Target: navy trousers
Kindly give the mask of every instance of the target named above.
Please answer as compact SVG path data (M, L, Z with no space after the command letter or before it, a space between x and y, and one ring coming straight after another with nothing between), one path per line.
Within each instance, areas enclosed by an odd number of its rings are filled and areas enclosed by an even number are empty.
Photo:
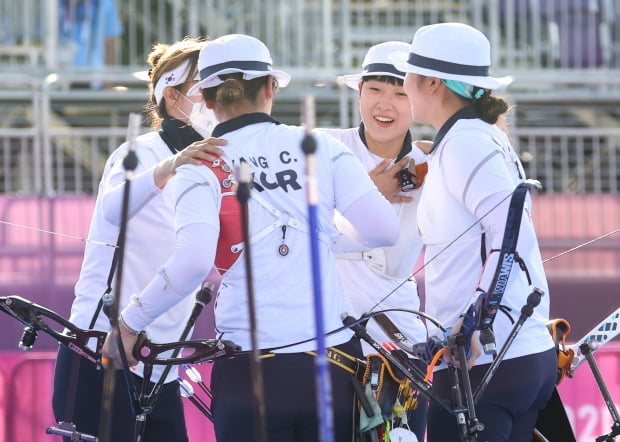
M96 365L79 356L79 369L77 391L73 408L73 416L66 416L67 402L75 399L68 396L71 359L75 353L61 344L56 362L54 376L54 388L52 402L54 414L58 421L69 421L76 425L76 430L96 437L99 433L104 370L96 370ZM176 382L164 384L153 410L147 417L142 442L187 442L188 440L182 403L179 388ZM112 423L110 433L110 440L116 442L134 442L135 415L132 410L128 390L123 373L119 370L116 374L116 383L112 408ZM132 374L132 379L139 391L143 379ZM71 440L65 437L65 442Z
M477 418L486 427L478 436L478 442L531 442L538 412L544 408L554 389L557 371L557 358L555 348L544 352L502 361L498 369L476 407ZM436 404L431 403L429 408L428 431L427 442L456 442L460 440L455 416L447 413ZM449 377L446 369L435 373L433 377L433 390L448 402L451 396ZM473 367L469 372L473 390L475 390L489 366L489 364Z
M315 442L320 440L317 413L315 382L316 373L314 357L305 353L296 353L284 354L280 353L272 357L268 357L261 360L264 383L267 437L268 442ZM214 362L211 381L213 395L212 410L217 441L251 442L256 440L252 382L250 367L250 358L247 354L230 359L219 359ZM352 374L329 362L328 367L331 381L334 436L334 441L349 442L353 440L355 403ZM361 358L361 346L357 338L336 347L356 357Z

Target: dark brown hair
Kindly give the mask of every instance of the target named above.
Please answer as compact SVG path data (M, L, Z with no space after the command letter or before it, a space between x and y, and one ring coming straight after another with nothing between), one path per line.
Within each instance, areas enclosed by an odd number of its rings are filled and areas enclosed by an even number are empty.
M496 124L508 134L508 127L504 117L503 116L510 108L509 103L504 98L491 95L491 90L483 89L484 93L479 99L468 99L456 93L446 86L446 88L458 98L469 105L474 105L478 117L489 124ZM428 77L417 74L417 81L419 85ZM474 87L474 93L481 88Z
M506 113L510 108L509 104L504 98L491 95L490 90L486 90L481 98L473 100L477 115L484 121L490 124L496 124L502 115Z
M232 106L240 104L246 101L255 103L261 88L272 78L273 82L274 90L277 89L277 80L269 76L258 77L250 80L243 80L243 73L233 73L218 76L224 82L217 86L203 89L203 98L208 101L212 101L223 106Z
M373 80L393 85L403 86L404 80L394 76L388 75L370 75L368 76L363 76L361 79L362 82L371 81Z

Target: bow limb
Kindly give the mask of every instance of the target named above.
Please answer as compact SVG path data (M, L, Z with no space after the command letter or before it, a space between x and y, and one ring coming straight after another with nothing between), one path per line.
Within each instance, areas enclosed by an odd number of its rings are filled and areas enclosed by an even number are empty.
M0 297L0 310L10 315L35 333L41 331L49 335L54 339L97 365L102 367L102 348L108 333L104 331L81 329L55 312L19 296ZM228 341L211 340L185 341L162 344L155 344L148 340L145 333L140 333L136 345L133 350L134 357L148 365L181 364L187 362L198 362L226 356L233 356L240 351L239 347ZM157 358L162 353L177 348L186 348L194 350L189 356L173 359ZM91 340L95 341L94 350L86 345ZM54 323L50 326L50 319ZM63 331L56 331L63 328Z
M97 365L102 366L102 348L108 333L104 331L81 329L69 321L51 310L19 296L0 297L0 310L10 315L35 333L39 331L46 333L54 339ZM134 357L148 365L181 364L187 362L198 362L226 356L234 356L241 349L229 341L209 340L185 341L162 344L155 344L148 340L145 333L140 333L136 345L133 350ZM174 359L158 358L159 354L178 348L186 348L194 350L189 356ZM86 345L91 340L95 341L94 350ZM54 323L50 325L50 319ZM56 331L63 328L63 331Z
M383 303L403 285L418 274L432 262L444 253L473 228L477 227L480 223L485 218L500 206L509 198L511 198L522 186L526 186L528 188L534 187L538 189L542 188L540 181L529 179L523 182L496 204L489 209L481 216L460 233L433 256L426 260L423 265L412 273L374 305L369 311L373 311Z
M510 198L517 189L516 189L490 209L482 216L468 227L435 255L427 260L422 266L412 273L397 286L372 307L369 311L373 311L377 308L384 302L397 290L409 280L414 277L419 273L428 265L442 254L471 229L478 225L480 221L486 217L507 199ZM550 257L543 260L543 264L573 252L620 232L620 228L617 228L592 239L584 242ZM542 188L539 181L533 180L526 180L525 182L538 189Z
M518 258L516 250L526 196L531 187L540 188L540 183L533 181L525 181L517 186L511 195L511 200L507 216L503 239L495 271L491 282L486 292L482 292L479 299L480 309L479 314L469 309L475 315L472 326L481 331L480 339L486 353L495 353L495 340L492 333L492 326L506 288L513 265ZM466 334L472 330L463 330ZM464 324L469 321L465 318Z
M213 339L184 341L156 344L149 341L144 333L140 333L132 354L138 361L152 365L175 365L190 364L213 360L220 358L234 357L243 354L250 354L250 351L243 351L239 346L228 340ZM413 314L424 317L435 324L443 330L443 326L433 317L422 312L405 309L387 309L370 313L351 324L329 331L326 335L334 334L378 316L390 311L399 311ZM276 347L261 350L261 356L269 355L278 350L296 346L317 339L313 337L302 341L299 341ZM160 358L161 353L179 349L187 350L183 356L171 358Z
M36 338L36 332L41 331L45 333L95 364L101 366L101 352L107 333L102 331L81 329L51 310L18 296L0 297L0 309L16 319L30 330ZM63 327L64 331L58 331L45 320L52 320L55 324ZM86 345L92 339L95 343L94 350Z
M465 353L468 359L477 357L472 355L472 345L478 345L477 341L473 343L473 337L479 333L479 340L486 354L496 354L496 346L492 326L510 277L513 265L518 258L516 250L526 196L531 187L540 187L540 182L529 180L518 185L514 191L509 194L511 198L506 220L501 248L491 252L499 252L495 269L490 283L486 291L478 288L479 295L463 315L453 330L453 334L462 334L464 338ZM524 270L527 275L527 268L523 262ZM450 358L449 351L444 357ZM483 268L483 275L487 272Z
M0 310L11 316L27 327L31 327L35 331L42 331L69 348L97 365L101 366L102 348L107 335L105 331L82 329L51 310L19 296L0 297ZM195 363L213 360L222 357L233 357L237 355L246 353L237 345L230 341L215 339L182 341L158 344L150 341L144 333L140 333L133 351L133 356L139 361L147 365L180 365L186 363ZM424 317L443 330L443 326L435 318L422 312L405 309L388 309L369 313L359 320L356 324L378 315L391 311L401 311ZM159 357L162 353L178 349L186 349L191 351L183 357L171 358L163 358ZM312 337L310 339L264 350L264 355L280 349L298 345L316 339ZM61 333L48 323L46 319L52 320L59 328L65 328ZM350 326L344 326L326 333L329 335L340 332ZM96 341L94 350L85 345L92 340Z
M154 343L148 340L145 333L141 331L133 351L133 355L138 361L142 362L146 365L178 365L208 361L223 357L233 357L247 352L241 351L241 347L227 340L212 339L183 341L159 344ZM169 351L180 349L189 350L185 355L171 358L160 357L161 354Z

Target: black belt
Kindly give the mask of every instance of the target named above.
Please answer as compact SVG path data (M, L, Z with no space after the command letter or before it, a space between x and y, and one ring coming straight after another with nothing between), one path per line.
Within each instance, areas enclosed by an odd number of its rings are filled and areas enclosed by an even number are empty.
M351 374L356 375L360 367L365 367L365 362L337 348L333 347L329 347L326 354L329 362L343 369ZM316 356L316 351L308 351L304 353L312 356Z

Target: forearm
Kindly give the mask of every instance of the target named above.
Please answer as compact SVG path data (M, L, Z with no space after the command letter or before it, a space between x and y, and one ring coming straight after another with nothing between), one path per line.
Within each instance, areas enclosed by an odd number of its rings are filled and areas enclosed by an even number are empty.
M133 330L142 330L156 318L192 292L205 279L212 267L215 255L215 246L218 232L215 227L205 224L191 224L178 231L175 252L158 273L141 293L132 295L129 305L122 312L122 316L126 324Z
M374 191L370 191L359 198L344 211L343 215L352 225L356 232L350 232L355 241L368 248L391 246L396 242L399 236L399 228L398 221L395 210L392 206L383 196Z

